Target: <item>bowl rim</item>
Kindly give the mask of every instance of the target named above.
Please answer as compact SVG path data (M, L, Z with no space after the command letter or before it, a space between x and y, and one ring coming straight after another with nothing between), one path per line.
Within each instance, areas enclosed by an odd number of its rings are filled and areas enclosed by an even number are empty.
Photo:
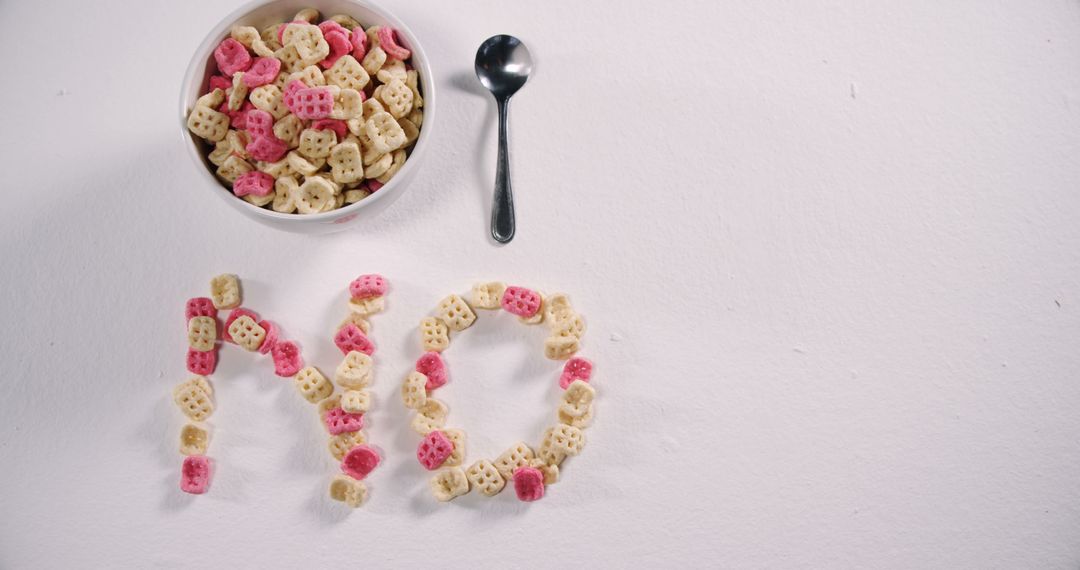
M406 175L416 168L426 149L435 113L435 88L429 60L422 46L410 29L398 18L381 6L367 0L343 0L344 2L362 7L378 14L394 27L398 34L404 36L411 51L420 55L419 62L414 58L412 64L420 75L424 101L424 120L416 142L409 157L392 179L376 192L355 203L332 210L315 214L282 213L254 205L234 195L222 195L223 199L240 202L234 206L256 215L277 221L300 224L323 221L334 221L347 216L351 219L365 208L374 207L381 200L391 199L404 189L397 183L410 178ZM266 5L274 4L285 0L251 0L232 11L210 30L196 49L184 74L180 91L179 106L181 135L187 149L187 153L205 179L211 183L211 191L220 190L228 191L210 170L199 150L199 143L187 127L190 93L189 88L197 75L204 74L207 63L214 49L236 22L251 12ZM312 7L316 7L320 0L309 0Z

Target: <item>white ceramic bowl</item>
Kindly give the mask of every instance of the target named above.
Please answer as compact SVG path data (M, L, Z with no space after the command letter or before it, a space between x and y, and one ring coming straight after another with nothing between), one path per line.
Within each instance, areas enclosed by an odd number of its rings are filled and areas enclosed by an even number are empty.
M255 0L235 10L210 31L195 52L186 72L180 95L180 126L185 145L200 174L202 180L209 191L237 211L252 219L282 230L311 234L335 232L372 218L386 208L404 192L421 164L430 138L436 106L436 94L429 62L418 40L402 22L380 7L366 0ZM289 21L302 8L315 7L324 18L337 14L346 14L358 20L365 28L374 25L388 25L394 28L412 53L411 63L418 72L421 91L424 99L424 118L418 138L406 162L396 175L378 191L358 202L329 212L308 215L280 213L257 207L235 196L213 173L215 168L207 159L208 145L188 131L186 124L188 113L201 93L206 89L210 76L217 70L212 51L229 35L233 25L250 25L260 30L275 22Z

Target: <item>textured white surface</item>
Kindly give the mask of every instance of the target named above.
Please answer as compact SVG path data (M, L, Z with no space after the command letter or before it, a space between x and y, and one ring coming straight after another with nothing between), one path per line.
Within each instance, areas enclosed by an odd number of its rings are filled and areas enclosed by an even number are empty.
M393 2L389 7L425 39L442 92L436 145L414 187L375 224L349 234L312 238L276 233L243 219L207 195L183 151L172 111L190 49L236 1L185 2L1 2L0 39L5 55L0 154L4 176L0 279L4 376L0 413L0 567L326 567L332 563L529 567L591 563L607 566L1074 568L1080 563L1080 351L1080 254L1079 193L1080 6L1075 2L743 2L617 3ZM598 361L598 414L586 448L541 503L521 505L510 494L437 506L430 498L396 389L417 353L415 323L442 296L485 277L568 291L589 320L586 354ZM324 371L338 363L328 332L344 313L344 285L357 273L379 271L393 280L388 312L373 321L379 357L370 435L389 456L370 481L371 503L349 514L323 497L334 468L310 406L256 358L227 349L215 379L219 406L210 450L219 467L212 494L194 499L176 491L180 418L167 393L184 374L182 302L225 269L244 277L247 305L279 321ZM556 370L540 357L541 332L487 318L457 342L450 353L452 422L469 432L472 453L493 456L518 438L536 440L554 405ZM539 59L538 73L513 104L511 128L520 235L510 247L493 247L485 233L494 158L494 106L478 89L470 67L476 45L498 31L519 33Z

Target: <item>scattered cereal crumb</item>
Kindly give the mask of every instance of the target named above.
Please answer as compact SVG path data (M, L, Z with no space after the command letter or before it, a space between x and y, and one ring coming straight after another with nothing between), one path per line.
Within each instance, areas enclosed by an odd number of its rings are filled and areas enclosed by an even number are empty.
M850 84L850 95L853 100L856 99L857 95L857 85L853 82L851 83Z
M617 333L611 333L610 337L610 341L613 342L621 342L622 340L622 336Z
M793 347L793 351L800 354L806 354L806 352L803 348L796 346L797 347Z

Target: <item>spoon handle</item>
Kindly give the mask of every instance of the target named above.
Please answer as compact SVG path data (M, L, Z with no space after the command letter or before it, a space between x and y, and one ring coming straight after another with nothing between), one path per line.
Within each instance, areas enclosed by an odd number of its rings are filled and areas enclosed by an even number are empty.
M511 241L515 233L515 218L511 185L507 141L507 119L509 98L501 98L497 100L499 116L499 131L498 152L493 205L492 209L491 232L492 236L497 242L507 243Z

